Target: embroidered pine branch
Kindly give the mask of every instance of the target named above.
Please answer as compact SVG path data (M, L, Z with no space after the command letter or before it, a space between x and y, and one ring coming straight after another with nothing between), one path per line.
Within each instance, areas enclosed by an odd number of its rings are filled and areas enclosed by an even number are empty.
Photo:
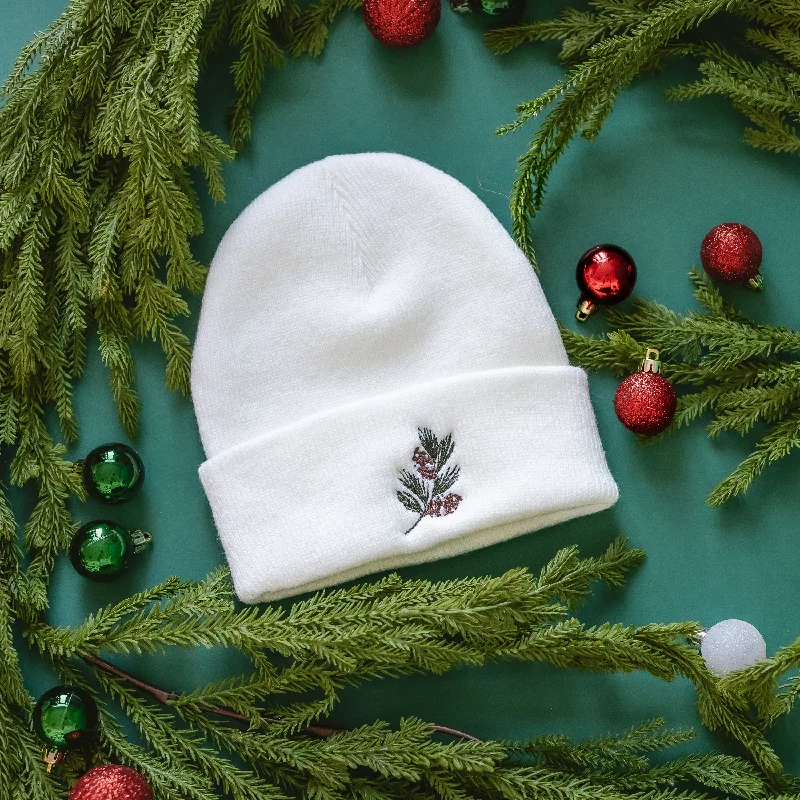
M627 374L635 369L647 347L652 346L661 350L665 374L675 385L684 387L673 425L661 436L668 435L710 411L714 416L707 429L712 438L730 430L744 436L758 425L764 431L752 454L713 489L708 499L711 506L718 506L746 491L765 468L800 446L800 332L754 322L745 317L723 299L714 285L702 271L695 269L690 273L697 299L705 310L680 316L654 302L636 299L632 312L609 310L607 318L616 331L598 338L586 337L562 327L564 341L572 361L588 369L610 370L619 375Z
M566 77L536 98L517 107L517 120L497 130L501 135L515 130L545 114L519 161L519 169L510 200L514 235L535 266L536 262L530 224L543 204L549 175L573 138L578 135L594 140L611 112L618 93L636 78L662 66L668 59L689 55L699 59L700 81L668 93L674 99L688 99L710 94L724 95L755 125L745 131L745 139L754 146L776 151L796 152L800 145L795 128L800 119L800 101L795 90L800 62L800 42L796 30L797 4L773 0L755 3L750 0L592 0L590 12L568 8L553 20L522 23L486 32L486 44L499 54L531 42L553 40L561 41L561 57L572 65ZM695 30L721 13L742 17L750 26L746 35L753 47L747 57L733 54L724 40L709 42L697 40Z
M405 533L409 533L426 517L441 517L454 513L463 499L461 495L448 492L458 479L460 472L458 465L448 465L455 447L451 433L440 441L430 429L422 428L417 430L421 446L415 449L412 458L415 471L401 470L399 476L400 482L404 488L396 492L397 498L407 510L417 514L417 519Z

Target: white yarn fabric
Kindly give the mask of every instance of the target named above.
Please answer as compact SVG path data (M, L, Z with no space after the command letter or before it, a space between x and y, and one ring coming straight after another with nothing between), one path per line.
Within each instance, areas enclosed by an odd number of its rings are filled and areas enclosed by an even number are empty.
M331 156L293 172L254 200L226 232L211 265L191 367L193 399L207 461L199 469L240 600L251 604L332 586L367 574L456 555L612 506L618 495L597 431L584 371L570 367L552 314L530 264L488 208L461 183L429 165L394 153Z

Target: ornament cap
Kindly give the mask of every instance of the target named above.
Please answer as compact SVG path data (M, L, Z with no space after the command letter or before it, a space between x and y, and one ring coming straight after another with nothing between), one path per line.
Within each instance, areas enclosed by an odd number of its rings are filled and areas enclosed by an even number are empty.
M764 287L764 281L762 276L759 272L756 275L749 279L747 283L748 287L756 291L762 291Z
M52 750L45 748L42 756L46 766L45 767L47 774L51 773L53 769L61 763L63 759L63 752L56 750Z
M587 298L581 297L578 304L576 314L576 319L581 322L586 321L589 317L598 307L594 302Z
M137 554L143 551L152 543L153 539L152 535L148 532L138 529L131 532L130 535L131 541L133 545L133 553Z
M659 359L659 350L652 348L648 348L646 351L645 357L640 366L640 371L645 372L649 372L655 374L659 374L661 371L661 363Z

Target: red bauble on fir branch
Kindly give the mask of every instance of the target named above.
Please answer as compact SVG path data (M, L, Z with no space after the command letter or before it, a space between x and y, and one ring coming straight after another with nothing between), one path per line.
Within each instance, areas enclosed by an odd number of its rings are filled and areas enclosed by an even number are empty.
M747 285L754 289L761 290L763 281L759 273L762 260L762 246L758 237L752 229L740 223L724 223L715 227L705 236L701 246L701 261L704 269L713 280L723 283Z
M154 800L153 792L144 778L135 770L126 766L109 764L92 768L81 777L75 784L69 796L69 800Z
M437 26L441 15L441 0L363 0L363 12L366 25L372 35L388 47L403 48L419 44L431 35Z
M637 274L636 265L631 255L621 247L611 244L603 244L592 248L581 256L576 269L576 279L580 292L576 317L581 323L600 306L609 306L620 302L630 295L635 285Z
M659 433L668 427L674 416L677 404L676 394L670 382L660 374L660 364L657 350L648 349L639 371L629 376L619 385L614 398L614 408L620 422L631 431L640 435L651 436Z

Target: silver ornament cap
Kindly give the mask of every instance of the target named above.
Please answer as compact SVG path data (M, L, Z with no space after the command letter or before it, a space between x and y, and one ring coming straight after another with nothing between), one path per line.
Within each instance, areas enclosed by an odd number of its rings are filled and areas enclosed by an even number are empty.
M701 653L710 672L718 677L722 677L734 671L748 667L760 660L766 658L766 643L758 629L748 622L736 619L730 619L717 623L703 634L701 644Z

